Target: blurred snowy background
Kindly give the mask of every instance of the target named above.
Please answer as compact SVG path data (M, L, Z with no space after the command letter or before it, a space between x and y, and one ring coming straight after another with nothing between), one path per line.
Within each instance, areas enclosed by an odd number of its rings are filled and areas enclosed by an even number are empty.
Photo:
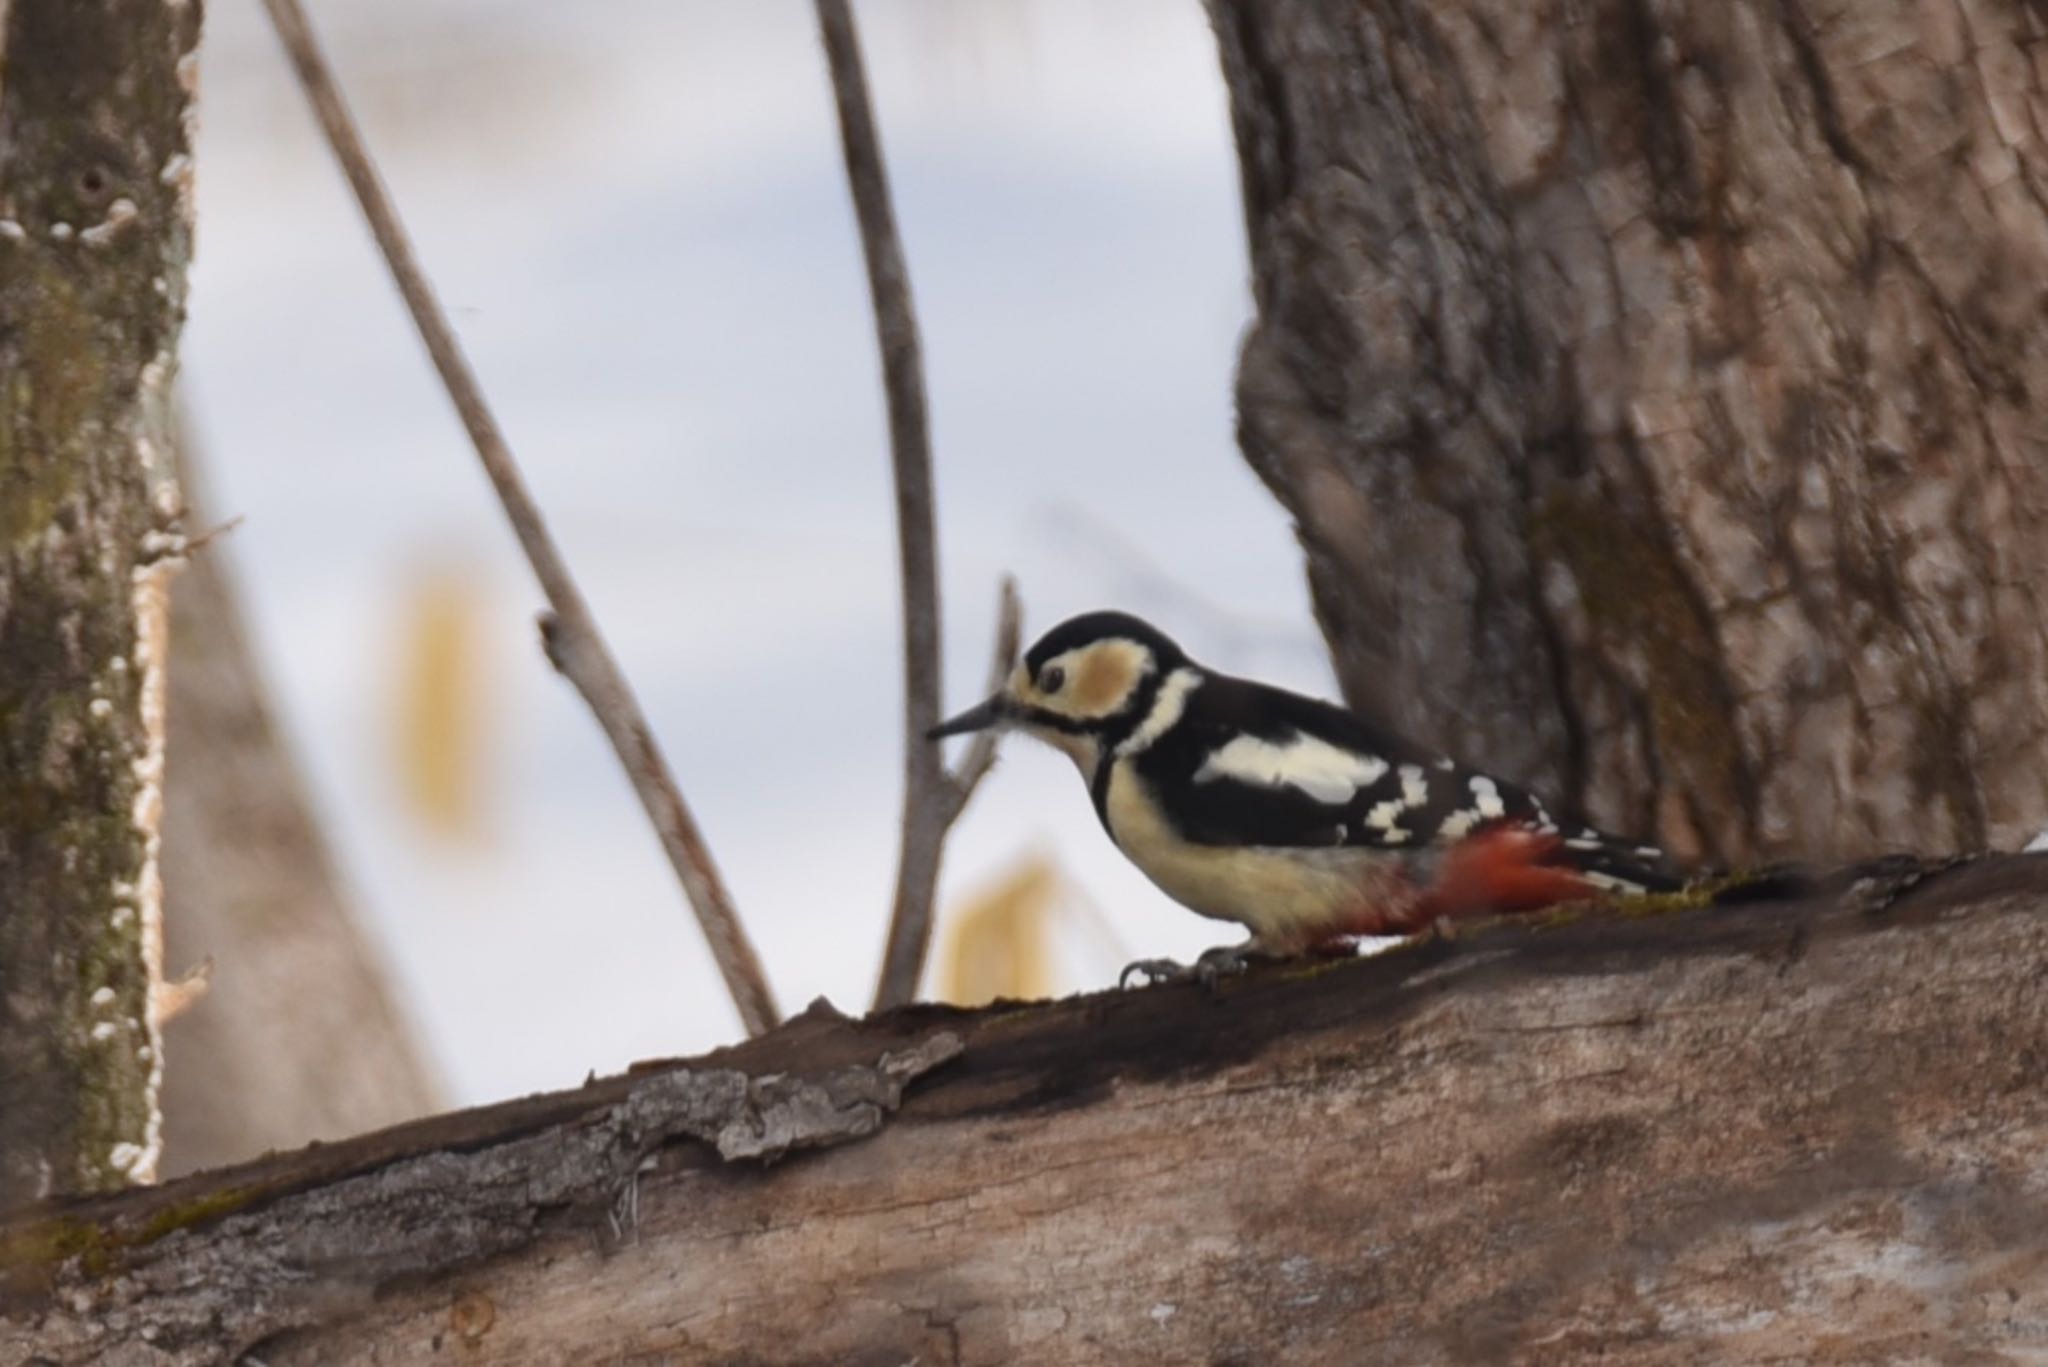
M537 492L675 765L788 1011L821 994L856 1012L868 1002L884 933L900 796L900 625L884 420L871 320L811 6L795 0L353 0L312 6L390 184ZM536 648L537 593L254 0L217 0L205 40L199 248L185 352L186 389L216 517L247 517L227 543L275 695L356 898L453 1103L486 1101L733 1039L739 1027L664 859L593 721ZM1236 346L1249 309L1235 161L1212 37L1196 0L993 0L957 5L896 0L856 6L924 331L935 434L950 711L979 696L1000 573L1020 578L1028 638L1072 612L1115 605L1147 615L1215 665L1330 691L1289 526L1236 453L1230 397ZM1050 859L1069 903L1052 963L1057 991L1104 985L1135 954L1188 955L1236 934L1175 908L1114 852L1066 760L1015 740L952 836L940 917L1029 857ZM450 728L458 810L431 820L407 794L423 732ZM408 701L423 667L461 686L453 714Z

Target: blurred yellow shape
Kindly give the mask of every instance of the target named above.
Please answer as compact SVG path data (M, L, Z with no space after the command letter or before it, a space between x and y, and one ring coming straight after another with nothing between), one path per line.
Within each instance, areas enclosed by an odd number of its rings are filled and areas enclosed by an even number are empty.
M425 571L406 586L395 708L395 760L402 800L428 834L448 839L473 836L481 826L482 703L476 627L481 611L478 595L467 577L448 571Z
M1042 998L1052 991L1051 937L1062 879L1052 862L1042 855L1029 855L949 916L938 966L938 998L962 1006L982 1005L998 998Z

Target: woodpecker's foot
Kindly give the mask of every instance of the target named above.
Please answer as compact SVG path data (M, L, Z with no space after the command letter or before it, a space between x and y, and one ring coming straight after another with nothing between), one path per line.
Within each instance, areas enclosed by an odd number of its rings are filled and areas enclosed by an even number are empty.
M1205 952L1191 965L1165 958L1139 960L1127 965L1119 976L1119 988L1129 987L1134 976L1141 979L1141 986L1193 981L1212 989L1222 978L1244 974L1254 959L1264 957L1255 947L1248 945L1218 946Z

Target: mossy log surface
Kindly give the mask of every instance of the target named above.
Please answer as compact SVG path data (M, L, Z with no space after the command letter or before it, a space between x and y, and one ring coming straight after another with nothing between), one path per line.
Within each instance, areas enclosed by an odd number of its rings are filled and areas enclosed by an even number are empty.
M163 746L164 575L180 544L167 403L191 240L189 123L199 23L199 0L14 0L0 8L0 349L0 1209L48 1192L107 1189L150 1174L157 1144L154 1090L161 1063L151 999L160 915L156 855Z
M1257 316L1244 345L1237 392L1245 457L1296 517L1318 614L1353 705L1615 828L1710 862L2021 846L2048 817L2048 142L2048 10L2034 0L1927 6L1914 0L1458 0L1210 0L1241 160Z
M697 1059L112 1196L47 1204L0 1224L0 1364L751 1362L1320 1363L1979 1360L2048 1351L2048 857L2006 855L1908 880L1852 875L1798 898L1493 924L1356 962L1263 970L1209 992L1183 985L969 1011L914 1007L855 1022L818 1007L763 1038Z

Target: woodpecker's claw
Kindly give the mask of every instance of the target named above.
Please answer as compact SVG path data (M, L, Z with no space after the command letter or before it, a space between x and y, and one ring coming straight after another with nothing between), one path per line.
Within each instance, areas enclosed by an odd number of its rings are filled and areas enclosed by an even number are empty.
M1204 952L1192 966L1167 958L1143 959L1127 965L1119 976L1118 986L1126 989L1134 976L1142 978L1144 986L1191 981L1212 989L1222 978L1244 973L1258 953L1246 945L1218 946Z
M1125 966L1119 975L1118 986L1121 990L1129 988L1134 977L1141 979L1140 986L1149 986L1184 980L1192 975L1194 971L1191 967L1169 958L1140 959Z
M1198 959L1194 967L1195 978L1206 986L1213 986L1220 978L1241 975L1248 970L1254 958L1260 957L1259 952L1247 945L1216 947L1204 952Z

